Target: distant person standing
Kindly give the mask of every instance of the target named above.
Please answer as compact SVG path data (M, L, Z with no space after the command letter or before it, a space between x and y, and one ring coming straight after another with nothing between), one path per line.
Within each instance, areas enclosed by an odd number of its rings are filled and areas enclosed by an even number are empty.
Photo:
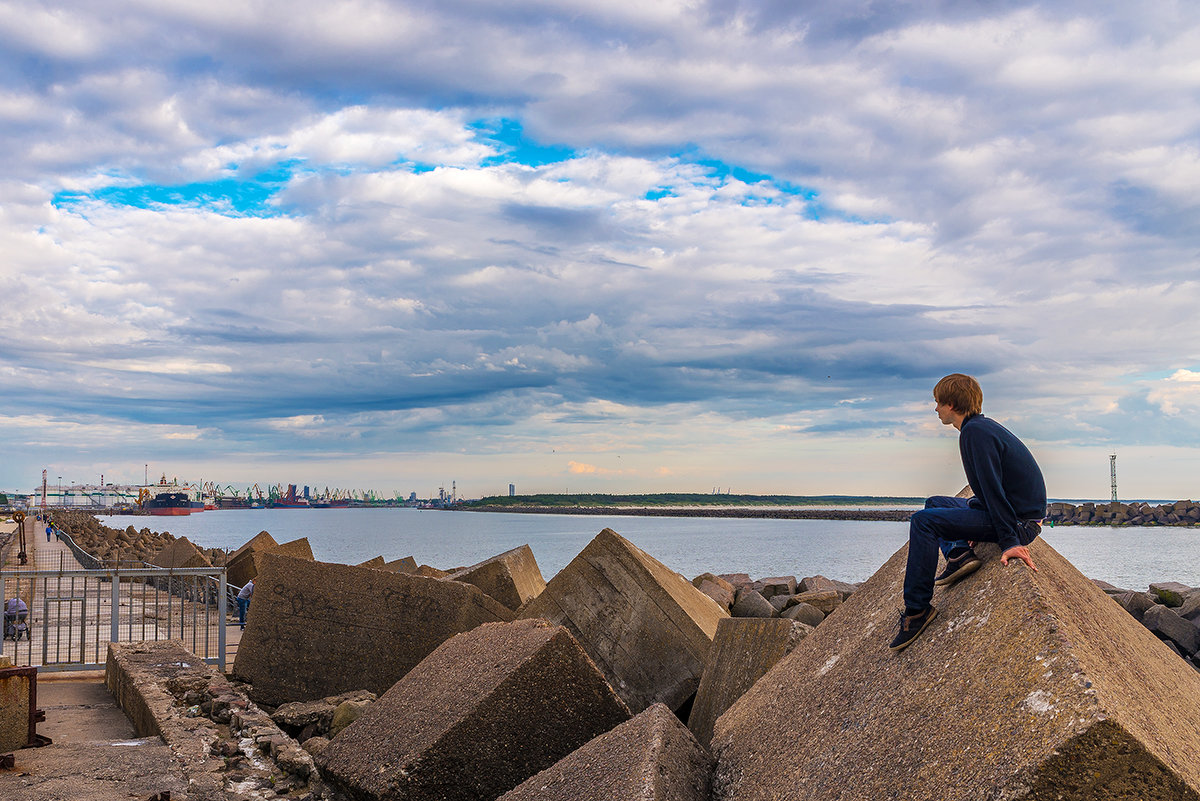
M47 526L45 530L47 541L48 543L51 542L52 530L52 526Z
M942 377L933 390L935 410L944 425L953 425L959 432L959 447L964 470L974 495L971 499L937 496L927 499L925 508L910 517L909 548L903 592L905 610L901 613L899 631L889 648L899 651L911 644L938 614L931 602L934 586L948 586L978 569L982 563L971 546L978 541L999 543L1002 564L1007 566L1010 559L1018 559L1036 573L1037 569L1027 547L1040 533L1046 506L1046 490L1043 475L1029 449L1010 431L982 414L983 391L974 378L960 373ZM935 577L939 548L946 557L946 569Z
M239 615L239 623L242 630L245 630L245 624L246 614L250 605L254 590L254 581L252 578L246 585L242 587L237 596L238 609Z

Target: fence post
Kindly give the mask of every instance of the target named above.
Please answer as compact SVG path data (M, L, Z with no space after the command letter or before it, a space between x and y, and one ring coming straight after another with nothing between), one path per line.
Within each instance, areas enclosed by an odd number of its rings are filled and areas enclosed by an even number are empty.
M217 601L218 607L218 669L223 674L226 669L226 642L227 634L226 630L227 616L227 578L226 569L223 565L220 571Z
M120 593L119 562L118 565L110 575L112 587L111 594L111 629L110 642L115 643L119 641L119 609Z

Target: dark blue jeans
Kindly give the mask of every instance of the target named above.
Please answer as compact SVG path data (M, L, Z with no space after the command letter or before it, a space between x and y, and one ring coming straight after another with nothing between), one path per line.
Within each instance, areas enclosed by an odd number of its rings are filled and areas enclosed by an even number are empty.
M245 625L245 619L250 603L250 599L237 598L238 611L239 615L239 623L243 629Z
M986 511L968 507L968 499L944 496L935 496L927 499L923 510L914 513L910 519L909 550L904 586L904 602L907 610L923 610L930 606L938 562L938 551L948 554L952 548L966 546L968 541L997 542L998 536Z

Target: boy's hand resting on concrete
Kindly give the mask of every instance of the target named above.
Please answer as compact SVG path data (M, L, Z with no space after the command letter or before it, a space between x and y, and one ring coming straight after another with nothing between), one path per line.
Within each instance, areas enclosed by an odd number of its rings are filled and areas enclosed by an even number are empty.
M1000 560L1003 565L1007 566L1010 559L1018 559L1024 562L1033 572L1038 572L1038 569L1033 561L1027 546L1016 546L1003 552Z

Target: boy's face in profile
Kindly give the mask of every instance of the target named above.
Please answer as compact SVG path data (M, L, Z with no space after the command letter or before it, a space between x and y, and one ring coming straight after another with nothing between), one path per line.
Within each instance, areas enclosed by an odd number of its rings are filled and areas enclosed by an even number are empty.
M952 406L948 404L935 400L935 410L942 424L947 425L953 425L956 418L955 412Z

